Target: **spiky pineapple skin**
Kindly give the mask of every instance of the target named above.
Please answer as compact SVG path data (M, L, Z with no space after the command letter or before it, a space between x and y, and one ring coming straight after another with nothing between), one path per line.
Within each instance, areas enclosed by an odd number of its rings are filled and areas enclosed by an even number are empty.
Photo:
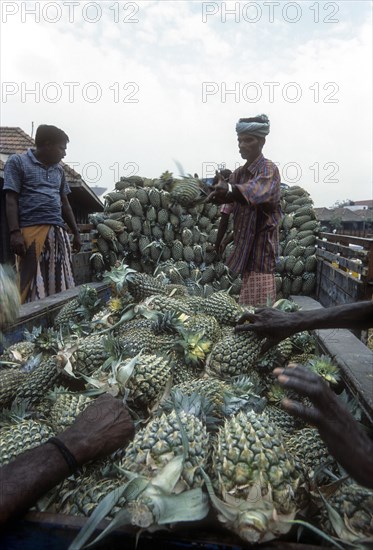
M295 508L293 497L299 483L299 479L291 455L287 452L280 434L276 427L271 423L266 415L258 415L252 412L246 413L240 412L224 422L226 423L219 430L212 456L215 479L215 485L221 496L226 491L238 498L246 499L253 484L257 484L261 491L261 497L271 490L273 499L277 510L283 513L287 513Z
M206 298L203 304L203 311L208 315L214 316L221 324L236 324L243 311L242 307L227 293L224 291L219 291Z
M0 466L7 464L24 451L31 449L45 443L48 439L54 435L52 428L46 424L32 420L25 419L19 422L4 427L0 429Z
M260 339L255 334L240 334L234 333L227 336L215 344L211 351L206 364L206 371L208 374L222 378L229 378L233 376L237 376L243 374L248 374L254 365L260 353L261 345Z
M309 478L312 478L317 467L323 463L330 462L332 468L336 466L334 459L331 456L326 446L321 439L316 428L305 427L299 430L294 434L285 438L287 448L299 463Z
M364 540L373 537L373 492L372 490L353 483L350 483L341 485L334 494L326 498L329 505L337 512L348 528L354 531L356 538ZM332 536L337 536L330 519L328 511L324 503L322 503L322 507L320 511L320 518L321 528L327 533Z
M0 358L0 362L9 362L16 363L21 365L27 362L27 361L35 351L35 343L27 341L23 341L14 344L5 349L3 353Z
M26 373L22 372L17 368L4 368L0 370L0 409L7 407L13 400L15 398L18 388L27 377Z
M191 488L203 486L203 478L197 469L206 465L208 454L208 444L209 438L204 425L196 416L181 411L177 414L173 410L169 415L164 414L150 421L146 427L137 432L133 440L128 446L120 466L126 470L151 478L166 464L174 457L183 454L183 446L180 422L183 427L188 443L187 454L181 476L181 490Z
M143 408L151 408L155 403L165 389L167 383L170 379L171 375L171 366L169 361L159 356L155 355L142 354L138 359L136 363L131 377L125 385L125 388L129 390L129 399L134 401L135 404ZM120 369L117 377L120 381Z
M49 416L55 432L58 433L63 431L67 428L72 425L78 415L85 410L86 407L93 401L90 397L80 394L62 393L56 397L55 401L51 407L49 412Z
M94 334L85 338L80 341L77 349L73 353L71 357L71 362L73 366L74 373L82 373L86 375L90 375L95 370L101 366L107 358L108 355L104 345L104 339L100 336Z
M30 405L39 403L43 398L48 390L58 383L62 378L61 369L63 365L63 361L62 357L56 356L52 356L46 360L42 361L32 372L28 374L22 383L18 388L16 394L16 398L20 400L27 400Z

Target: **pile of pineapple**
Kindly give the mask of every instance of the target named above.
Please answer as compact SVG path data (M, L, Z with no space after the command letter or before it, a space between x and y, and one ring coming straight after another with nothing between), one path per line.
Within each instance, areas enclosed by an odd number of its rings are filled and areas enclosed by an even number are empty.
M3 411L0 432L0 464L5 464L20 453L39 444L68 427L80 413L102 392L108 392L125 401L135 422L136 434L130 443L105 459L85 465L80 474L67 479L38 503L38 509L61 513L87 516L87 522L73 548L81 548L89 539L96 523L107 516L116 526L127 524L139 530L167 527L203 520L210 510L224 528L249 543L264 542L283 536L295 537L293 521L306 521L327 536L354 543L372 536L373 493L350 481L336 482L343 474L319 437L317 430L290 416L281 407L280 402L286 394L273 383L272 369L295 359L321 374L331 384L338 385L338 369L326 358L316 356L314 338L308 333L297 334L261 356L262 341L252 333L236 334L233 328L245 309L226 291L217 291L206 297L188 294L184 285L162 282L148 274L137 271L122 262L103 276L111 286L111 298L104 304L99 304L93 288L84 287L76 300L65 305L48 330L34 329L24 342L9 346L0 358L0 407Z
M170 172L164 172L158 180L134 176L117 181L115 191L105 196L105 211L101 214L93 214L90 219L95 226L94 251L91 258L92 268L97 277L101 278L104 270L114 266L118 260L124 260L132 268L175 284L187 285L190 294L208 296L216 291L226 290L233 295L239 295L241 279L230 272L225 265L227 257L231 254L233 244L229 243L221 259L216 253L215 246L220 218L220 208L213 204L202 202L209 190L200 181L190 176L175 180ZM280 227L280 255L276 272L276 283L279 297L287 297L291 294L310 295L315 287L315 274L316 268L315 245L317 232L319 228L309 194L302 188L294 186L282 189L282 208L285 214ZM226 234L232 235L232 218Z
M279 244L279 255L276 266L276 283L277 299L286 298L290 295L311 295L316 287L316 273L317 261L315 253L317 236L320 229L320 224L316 217L313 202L308 192L298 186L283 188L281 194L281 204L284 215L280 223Z

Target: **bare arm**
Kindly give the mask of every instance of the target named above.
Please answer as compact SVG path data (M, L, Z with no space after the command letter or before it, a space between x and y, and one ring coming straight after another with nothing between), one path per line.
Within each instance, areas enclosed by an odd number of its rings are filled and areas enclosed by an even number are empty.
M217 254L221 254L223 251L221 248L222 242L227 230L229 221L229 214L223 213L222 212L221 216L218 229L215 246Z
M260 336L268 338L277 342L294 334L301 331L306 330L333 328L345 328L364 329L373 327L373 302L369 301L364 301L351 304L347 304L326 308L321 308L313 310L290 312L284 312L271 308L266 308L260 309L254 314L246 313L239 320L235 330L239 332L252 331L256 333Z
M18 200L19 196L17 192L8 190L6 193L6 213L7 219L10 235L10 244L11 250L15 253L20 256L24 256L26 249L25 243L19 225L19 209Z
M70 474L67 464L59 449L52 444L44 444L22 454L9 464L0 468L0 524L5 522L14 515L24 512L31 506L45 493ZM126 445L134 433L133 423L125 406L118 400L107 394L98 398L84 412L79 415L73 425L62 433L57 436L74 456L79 465L92 460L106 456L118 448Z
M285 409L294 416L298 416L317 427L321 437L332 455L357 482L369 488L373 488L373 442L369 437L360 427L353 417L321 377L300 366L290 365L284 369L275 369L274 373L278 378L278 383L284 387L295 391L301 396L309 398L314 406L305 408L301 403L287 399L282 402Z
M67 224L71 230L74 236L73 241L73 251L79 252L81 245L79 230L70 204L68 198L66 194L61 194L62 211L62 215L64 220Z

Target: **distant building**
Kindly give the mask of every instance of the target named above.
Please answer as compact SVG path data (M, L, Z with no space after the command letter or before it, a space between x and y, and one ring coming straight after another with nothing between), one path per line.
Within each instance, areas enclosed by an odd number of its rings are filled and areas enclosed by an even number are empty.
M366 237L373 233L373 211L367 208L363 209L353 210L350 207L332 208L315 208L316 217L327 232L332 232L335 228L337 233L353 235L354 236Z

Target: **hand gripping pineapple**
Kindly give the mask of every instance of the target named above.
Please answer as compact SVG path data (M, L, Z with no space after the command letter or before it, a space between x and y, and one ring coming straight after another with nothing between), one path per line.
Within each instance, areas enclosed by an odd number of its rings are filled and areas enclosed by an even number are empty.
M133 436L134 432L134 426L127 409L122 402L106 394L99 397L78 416L72 426L58 435L58 442L47 442L21 454L12 462L0 468L0 486L2 490L0 502L0 523L7 521L11 516L26 510L44 494L63 479L72 473L73 466L78 467L86 462L103 457L126 445Z
M15 321L19 311L20 303L20 297L16 282L15 274L10 267L0 265L0 332L7 325L12 323Z

